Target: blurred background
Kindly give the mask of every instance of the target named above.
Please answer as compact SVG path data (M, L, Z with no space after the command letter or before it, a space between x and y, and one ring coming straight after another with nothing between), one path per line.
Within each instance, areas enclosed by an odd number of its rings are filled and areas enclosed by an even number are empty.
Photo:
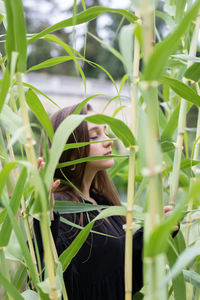
M50 114L58 109L78 102L93 95L102 94L93 98L90 102L96 112L112 115L119 105L124 107L116 115L130 125L131 86L125 84L119 96L113 83L102 69L82 61L80 63L86 78L86 91L85 93L83 81L73 62L68 61L52 67L36 71L30 72L24 76L24 81L36 87L58 105L56 105L42 96L38 95L42 101L46 111ZM105 13L87 24L76 26L76 31L72 26L52 33L78 51L88 60L93 62L105 68L111 75L119 88L122 77L125 75L123 64L104 46L96 39L100 39L105 43L110 46L119 51L119 33L122 27L128 24L128 21L118 14L112 13ZM39 32L56 23L71 17L76 13L83 11L81 0L42 0L39 2L32 0L23 0L24 7L27 26L27 33L31 34ZM48 59L67 55L64 49L57 44L40 39L28 46L28 68L38 64ZM166 23L162 17L162 12L166 12L170 15L174 14L170 6L170 0L160 1L157 2L157 10L161 13L155 17L156 29L156 40L159 41L170 32L170 27ZM85 3L87 8L95 6L104 6L112 8L120 8L135 11L131 0L86 0ZM196 127L197 113L196 107L192 106L187 116L187 125L190 129L191 140L193 140L193 127ZM123 169L121 176L115 176L115 182L122 193L126 191L127 173L127 168ZM36 142L36 151L38 152L41 127L34 126L33 131ZM126 151L120 142L115 144L115 152L122 155ZM34 115L30 112L30 119L33 124L40 125ZM0 52L4 55L5 51L3 43L0 43ZM5 29L1 23L0 30L0 34L5 34ZM164 110L166 105L160 97L160 101ZM20 149L15 148L16 153L20 153ZM142 68L142 59L139 67ZM106 108L109 101L111 102Z

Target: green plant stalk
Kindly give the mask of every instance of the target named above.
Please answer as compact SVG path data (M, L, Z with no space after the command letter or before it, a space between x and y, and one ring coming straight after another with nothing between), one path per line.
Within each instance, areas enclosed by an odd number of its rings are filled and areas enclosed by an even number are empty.
M186 245L189 245L190 227L191 227L190 225L191 217L192 213L188 213L187 219L186 230ZM196 137L196 141L200 136L200 108L198 108L198 117L197 126ZM195 147L193 157L192 159L194 160L198 160L199 150L199 141L198 141ZM192 210L193 204L193 199L191 199L188 205L188 210ZM195 183L196 179L196 177L192 178L191 177L190 184L190 189L191 189L193 184ZM192 169L195 175L197 175L196 172L197 166L193 166ZM200 94L200 90L198 86L198 84L196 84L196 86L198 94ZM200 18L199 19L200 21Z
M174 159L173 168L171 176L170 195L170 199L169 203L173 205L175 205L177 192L178 191L178 187L180 168L181 156L183 144L183 140L185 127L187 111L187 103L183 98L181 101L179 117L178 126L178 133L177 137L175 154ZM190 56L195 56L196 54L198 38L199 29L200 25L200 17L198 16L196 20L196 23L191 42L189 53ZM188 61L187 66L187 67L191 67L192 61ZM187 81L184 77L182 82L187 83Z
M27 235L28 243L31 254L35 268L36 274L39 280L39 274L38 272L36 259L32 241L30 228L28 220L28 216L25 213L26 207L24 198L23 196L21 201L22 205L22 208L23 212L22 212L24 220L25 230ZM10 92L11 102L15 113L17 113L17 109L16 104L14 100L12 87L10 87ZM13 149L12 145L11 147L10 145L9 150L10 156L12 161L15 161L15 157ZM16 179L18 176L19 175L17 170L15 169L14 173L12 175L13 182L16 183ZM6 138L7 136L8 145L10 142L10 137L9 133L6 132ZM5 70L5 67L3 63L2 64L1 66L4 73ZM0 54L0 59L2 56L0 52ZM11 83L12 85L12 82Z
M161 175L162 163L159 161L160 149L158 142L159 137L158 124L158 106L157 83L150 81L142 82L143 93L147 111L146 146L147 168L144 170L146 175L149 179L149 189L147 203L147 211L145 217L144 240L144 272L145 294L147 300L167 300L167 292L166 288L158 289L160 281L164 278L165 272L165 267L164 254L161 254L154 257L150 257L146 255L146 250L148 247L148 242L151 234L159 224L162 218L163 214L162 184ZM147 0L143 0L140 11L143 19L143 46L144 62L146 64L153 50L154 36L155 38L154 29L154 5L153 1ZM151 146L151 152L149 149Z
M43 206L45 205L45 201L44 200L44 204L42 200L43 210L44 214L43 212L41 219L41 229L44 248L44 252L45 254L47 267L50 284L51 291L50 298L54 300L58 299L58 297L56 289L56 284L54 270L53 258L51 246L50 234L50 230L48 221L47 208ZM37 167L37 164L32 139L30 125L27 108L26 105L24 92L23 88L22 75L21 73L17 73L16 76L17 83L20 103L23 121L26 129L25 130L26 138L27 142L25 146L25 148L28 160L33 164L33 166Z
M135 174L135 146L131 147L130 146L129 163L128 180L127 203L127 218L126 227L125 250L125 300L132 300L132 259L133 239L132 234L133 236L133 214L134 196ZM139 78L138 80L139 71L140 49L140 45L138 40L135 36L134 41L134 47L133 70L132 93L132 113L131 130L136 137L137 105L138 90L138 86Z
M30 228L28 220L28 214L27 216L25 212L26 210L26 206L25 201L23 195L21 201L22 209L22 213L24 220L25 229L28 241L29 249L30 249L31 257L32 257L35 268L35 270L39 281L39 274L38 272L36 259L34 250L33 245ZM10 156L12 161L15 161L15 157L13 149L12 145L11 147L10 145L9 150ZM15 183L16 183L16 177L17 179L19 175L17 169L15 169L13 175L12 173L12 178ZM10 142L10 137L9 133L6 132L6 138L7 136L8 145Z
M48 274L50 285L51 290L50 295L50 299L55 300L59 299L58 298L58 294L56 288L56 282L54 272L53 254L52 250L53 249L49 246L53 244L51 244L51 235L49 226L48 221L48 217L46 213L44 214L42 214L40 220L40 225L44 250L45 263L47 267Z
M34 150L32 137L31 134L30 124L29 120L28 113L26 105L25 96L23 88L22 74L18 72L17 74L16 72L16 79L18 88L19 98L21 108L22 118L25 126L25 130L26 140L27 142L25 146L25 149L28 160L33 164L33 166L37 167L37 164Z
M57 261L58 261L58 256L57 252L53 238L52 233L51 235L51 241L53 252L54 260ZM63 294L62 297L63 295L63 300L68 300L68 299L65 283L63 278L62 283L62 290Z

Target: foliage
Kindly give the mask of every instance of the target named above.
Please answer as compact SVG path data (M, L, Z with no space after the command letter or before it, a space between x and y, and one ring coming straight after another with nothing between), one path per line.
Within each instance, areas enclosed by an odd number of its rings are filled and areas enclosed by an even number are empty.
M199 22L200 1L165 1L163 6L164 12L156 11L155 15L164 21L170 33L165 37L157 32L157 45L152 48L152 39L155 29L153 20L154 10L153 1L136 1L136 17L130 2L130 10L98 6L88 8L82 0L83 9L77 8L74 1L74 13L72 17L48 27L36 34L27 35L22 0L0 0L0 19L6 30L5 54L0 62L3 74L0 86L0 122L1 126L0 143L1 155L0 192L0 268L1 296L7 299L61 299L61 291L67 300L66 291L62 284L62 274L78 251L92 229L95 220L91 221L80 233L71 245L62 254L58 260L52 243L49 218L50 203L49 188L62 151L71 145L66 145L66 141L70 134L84 119L97 124L107 123L116 137L122 141L127 151L125 155L113 155L118 161L109 174L117 182L119 178L128 183L128 199L124 207L102 207L103 211L98 215L97 219L104 218L114 215L127 215L128 226L125 233L130 236L130 242L125 245L131 249L132 241L131 224L144 223L144 290L134 297L149 299L198 299L200 282L199 275L199 254L198 237L199 215L199 185L198 170L199 158L200 114L193 132L186 127L186 116L192 105L196 106L199 112L199 58L196 57ZM107 106L115 100L117 107L111 118L101 113L91 116L79 115L82 106L89 101L93 101L94 96L84 99L74 114L65 119L54 135L50 120L40 100L41 91L29 84L23 83L22 74L64 63L73 62L81 76L87 90L86 76L80 62L97 68L112 81L116 89L116 97L109 100ZM67 27L71 30L75 30L79 24L87 24L103 13L119 15L127 24L116 30L116 36L119 41L119 49L113 48L97 37L92 37L124 66L126 75L122 77L119 89L108 68L87 56L80 53L53 32ZM50 43L54 47L61 49L64 56L48 59L27 69L27 51L35 41L41 41L46 45ZM46 165L39 174L37 168L37 153L34 147L33 129L35 125L29 120L28 107L38 120L37 127L44 129L52 143L51 150L44 144ZM33 247L31 229L31 217L39 218L46 257L45 264L45 279L41 279L40 270L36 263L37 252ZM131 95L133 112L132 123L130 127L123 121L116 118L117 111L123 110L120 100L120 92L126 82L132 89ZM64 202L62 207L56 202L55 211L81 212L93 210L95 206ZM163 203L169 202L175 206L173 213L166 220L163 215ZM65 163L65 166L91 160L102 159L106 157L91 157ZM170 236L173 226L181 222L181 229L174 240ZM139 74L139 67L141 57L143 68ZM131 265L131 257L126 256L126 261ZM34 291L29 289L30 285L34 287ZM31 282L27 282L27 273ZM82 144L73 148L86 146ZM144 19L145 12L149 17ZM162 102L158 101L158 94Z

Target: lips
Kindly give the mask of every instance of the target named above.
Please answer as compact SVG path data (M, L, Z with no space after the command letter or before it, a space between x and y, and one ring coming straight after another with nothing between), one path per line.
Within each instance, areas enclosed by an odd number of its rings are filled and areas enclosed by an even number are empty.
M105 154L103 155L112 155L112 151L110 151Z

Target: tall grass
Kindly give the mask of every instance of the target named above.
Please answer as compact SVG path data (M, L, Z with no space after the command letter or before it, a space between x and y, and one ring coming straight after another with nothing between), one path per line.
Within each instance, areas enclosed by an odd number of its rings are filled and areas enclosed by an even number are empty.
M66 249L58 259L55 249L49 225L50 196L49 190L60 155L66 146L65 142L73 130L84 120L99 124L107 123L117 138L121 140L130 158L120 156L121 161L111 172L111 176L121 176L124 168L128 165L128 178L127 203L125 207L109 207L97 216L97 220L112 215L127 215L125 263L125 284L126 300L132 299L132 235L139 220L144 226L144 277L144 287L138 297L146 299L199 299L200 280L198 235L199 213L199 183L198 172L199 156L198 152L199 142L199 119L195 129L196 137L192 141L193 146L189 148L188 141L192 139L186 127L186 116L192 105L200 106L199 83L199 59L196 55L198 47L200 1L173 1L165 3L164 12L158 12L154 1L146 0L135 2L136 13L118 8L94 7L87 9L86 3L82 0L83 12L76 14L76 0L74 4L74 16L66 20L59 22L37 34L27 36L22 0L4 0L5 10L0 11L1 21L5 21L6 31L5 54L0 63L3 75L0 86L0 119L1 125L0 144L1 154L0 191L0 268L1 296L7 299L61 299L61 293L64 299L68 299L61 270L65 270L78 251L92 229L95 220L89 223L80 233L74 241L72 246ZM23 74L50 67L73 59L87 92L86 78L78 61L83 61L101 69L116 88L116 99L119 99L121 89L126 81L132 88L132 94L130 98L132 118L130 127L124 122L116 118L100 114L85 116L78 114L84 104L93 100L94 96L84 99L75 114L65 119L54 135L50 120L40 100L40 96L45 94L33 86L23 81ZM87 23L104 13L117 13L130 22L129 26L122 26L119 35L120 53L95 36L96 39L123 63L126 74L122 79L120 90L109 72L103 67L88 61L86 57L51 33L67 26L76 31L76 25ZM68 55L47 60L26 70L27 46L41 38L63 48ZM35 150L32 130L28 115L29 108L38 119L52 142L51 150L46 147L46 164L41 173L37 171L37 154ZM39 218L44 247L45 261L45 279L41 279L41 268L36 264L37 252L33 247L31 229L32 217ZM156 44L155 16L163 19L170 30L169 34ZM166 219L163 214L163 204L172 203L174 207L173 213ZM175 239L171 239L171 232L177 222L181 222L181 229ZM95 156L66 163L68 165L97 159ZM94 208L78 204L73 208L73 212ZM15 143L19 146L21 153L20 157L16 156ZM67 201L62 208L69 212L71 208ZM139 64L142 57L143 69L139 73ZM19 251L12 252L13 243ZM54 209L59 211L59 206L57 202ZM124 108L119 104L117 111ZM73 147L85 146L77 144ZM28 274L30 282L26 282Z

